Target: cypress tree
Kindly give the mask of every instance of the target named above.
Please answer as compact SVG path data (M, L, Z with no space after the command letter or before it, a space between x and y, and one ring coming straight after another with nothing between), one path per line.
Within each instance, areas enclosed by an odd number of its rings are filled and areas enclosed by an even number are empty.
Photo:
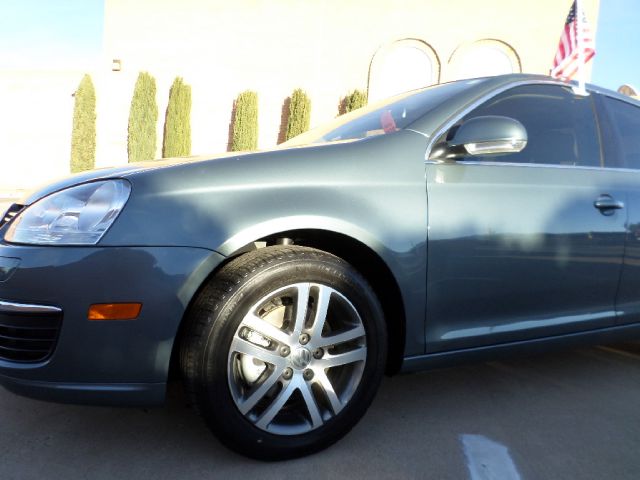
M352 92L343 98L340 104L339 112L341 115L345 114L362 107L366 106L367 102L367 93L357 89Z
M310 125L311 101L307 94L301 89L297 89L293 91L291 98L288 123L287 122L286 141L308 130Z
M158 109L156 101L156 85L155 78L146 72L141 72L138 76L134 89L130 110L128 124L128 138L127 149L129 162L141 161L154 159L156 156L156 151L157 137L156 128L158 117Z
M244 151L257 149L258 141L258 97L256 92L247 90L239 94L235 102L235 110L231 148L231 151Z
M86 73L81 81L75 94L71 147L71 172L74 173L93 169L95 165L96 141L96 98L94 86L90 76Z
M162 154L164 158L189 156L191 152L191 127L190 122L191 102L191 87L185 83L181 77L176 77L170 89L168 106L167 107L164 127L163 146Z

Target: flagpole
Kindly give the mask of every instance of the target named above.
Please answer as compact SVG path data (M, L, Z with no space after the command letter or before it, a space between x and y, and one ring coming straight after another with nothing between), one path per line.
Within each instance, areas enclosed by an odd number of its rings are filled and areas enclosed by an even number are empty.
M583 14L580 0L576 0L576 19L575 23L576 27L576 35L578 54L578 92L583 95L586 94L585 81L585 70L584 53L582 34L582 22Z

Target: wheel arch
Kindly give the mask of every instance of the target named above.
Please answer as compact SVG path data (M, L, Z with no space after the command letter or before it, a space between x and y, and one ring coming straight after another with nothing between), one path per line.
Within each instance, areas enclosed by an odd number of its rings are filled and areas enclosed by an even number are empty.
M236 242L227 241L220 250L223 250L227 258L210 273L195 292L182 318L172 348L170 374L174 378L177 371L176 367L179 362L179 354L180 342L187 322L185 320L193 303L203 287L229 261L254 249L259 245L270 246L283 242L290 242L295 245L310 247L330 253L346 261L362 274L372 287L382 306L387 327L388 345L388 356L385 372L390 375L397 373L400 369L404 358L406 327L406 315L400 288L391 269L376 250L362 241L344 233L329 230L310 228L278 231L261 236L239 246L238 239L246 240L246 235L235 236ZM228 249L231 245L235 246L233 250Z
M406 328L405 324L406 319L403 301L399 286L390 268L382 258L373 248L354 238L344 234L325 230L305 229L280 232L265 238L267 242L277 242L283 239L292 239L294 245L306 246L327 252L343 259L351 265L365 277L372 287L382 306L387 327L388 343L388 355L386 371L389 375L395 373L400 369L404 354Z

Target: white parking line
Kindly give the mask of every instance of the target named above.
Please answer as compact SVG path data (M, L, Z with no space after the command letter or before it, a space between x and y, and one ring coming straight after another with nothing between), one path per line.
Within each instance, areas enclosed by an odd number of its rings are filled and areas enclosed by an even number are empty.
M635 353L620 349L606 346L597 346L596 348L600 350L630 358L637 360L640 359L640 355Z
M467 461L467 465L471 480L520 480L521 478L514 463L509 454L508 448L481 435L463 434L460 438Z

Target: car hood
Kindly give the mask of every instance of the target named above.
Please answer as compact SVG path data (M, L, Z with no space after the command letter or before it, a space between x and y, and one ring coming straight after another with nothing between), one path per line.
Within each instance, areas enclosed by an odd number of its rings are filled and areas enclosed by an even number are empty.
M133 163L121 166L96 169L76 174L58 179L41 186L25 194L17 203L24 205L29 205L51 194L69 187L80 184L104 179L117 178L125 178L133 174L153 170L167 168L187 163L204 160L210 160L216 158L222 158L230 156L238 156L237 152L222 153L216 156L175 158Z
M261 151L243 152L229 152L206 156L196 156L181 158L173 158L133 163L116 167L97 169L68 176L39 187L23 196L17 203L24 205L29 205L53 193L79 184L106 179L121 178L129 178L133 181L133 177L140 176L154 175L161 170L173 170L177 169L193 171L197 171L196 175L209 177L206 173L211 166L222 167L232 165L235 169L242 170L244 176L247 171L255 170L259 165L261 170L268 163L277 160L281 162L298 162L301 151L324 151L338 148L342 145L366 141L376 137L366 139L352 140L315 145L281 145L274 148ZM276 169L284 168L281 163Z

